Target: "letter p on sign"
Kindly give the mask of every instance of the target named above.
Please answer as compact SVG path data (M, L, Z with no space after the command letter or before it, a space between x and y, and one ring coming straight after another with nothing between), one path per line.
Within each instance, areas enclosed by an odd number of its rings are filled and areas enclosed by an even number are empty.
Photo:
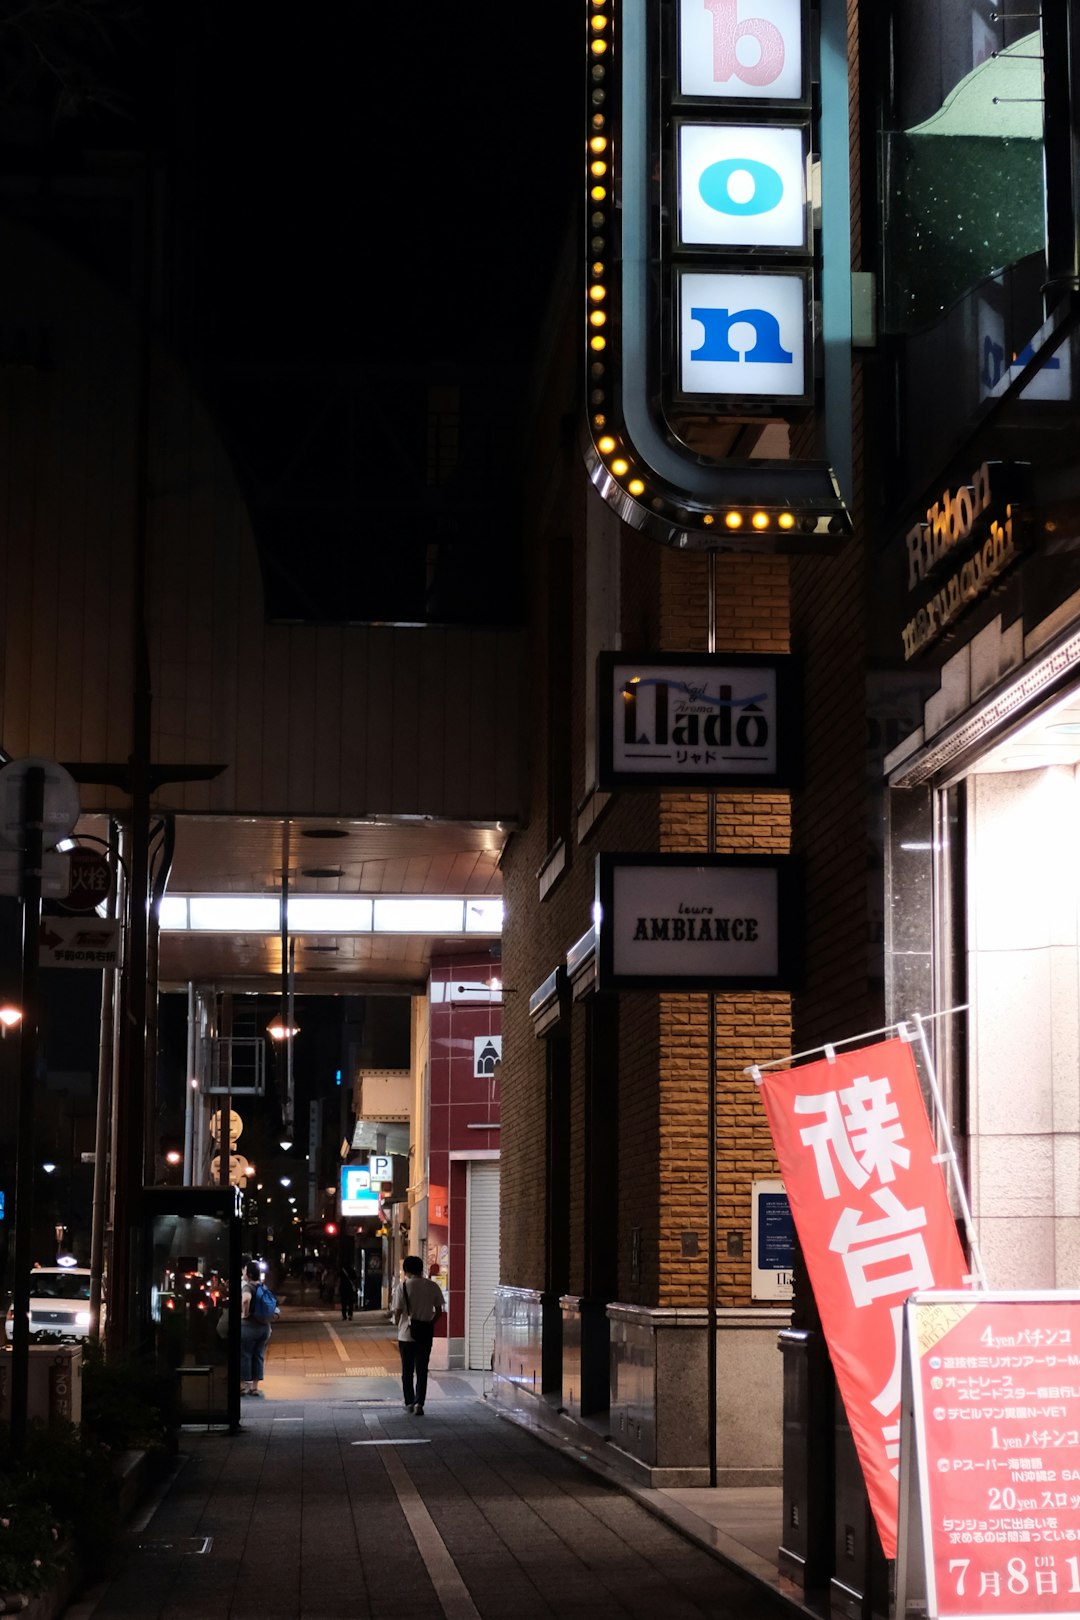
M798 101L803 94L802 0L679 0L680 88L684 95L715 98L743 98Z

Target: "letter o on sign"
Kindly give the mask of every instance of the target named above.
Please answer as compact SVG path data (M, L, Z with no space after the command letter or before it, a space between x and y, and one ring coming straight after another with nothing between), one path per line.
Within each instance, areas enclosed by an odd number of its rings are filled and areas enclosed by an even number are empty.
M703 201L717 212L740 216L758 215L770 212L780 204L784 194L783 180L776 169L760 161L746 158L730 158L710 165L700 176L699 188ZM732 183L737 175L749 176L753 189L746 199L738 199L732 195Z

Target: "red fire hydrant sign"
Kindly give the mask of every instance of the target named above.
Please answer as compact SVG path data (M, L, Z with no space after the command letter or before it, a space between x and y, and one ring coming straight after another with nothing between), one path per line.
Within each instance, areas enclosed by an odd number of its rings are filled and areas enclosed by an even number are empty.
M1080 1616L1080 1293L990 1293L915 1294L906 1306L906 1385L902 1442L898 1615L924 1613L932 1617Z

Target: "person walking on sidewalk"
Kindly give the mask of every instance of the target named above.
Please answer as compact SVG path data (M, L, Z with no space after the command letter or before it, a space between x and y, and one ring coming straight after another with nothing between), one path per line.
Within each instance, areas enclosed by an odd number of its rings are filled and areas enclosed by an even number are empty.
M249 1262L245 1268L241 1300L241 1342L240 1355L241 1395L263 1397L263 1392L259 1387L264 1377L265 1352L272 1330L272 1317L278 1314L276 1300L263 1283L261 1269L257 1262Z
M343 1264L340 1271L339 1284L339 1291L342 1320L352 1320L357 1300L357 1276L349 1264Z
M425 1277L422 1258L410 1254L402 1263L403 1276L395 1285L391 1305L392 1318L398 1325L398 1346L401 1359L403 1396L406 1409L417 1416L423 1415L429 1364L435 1324L445 1309L445 1300L439 1285Z

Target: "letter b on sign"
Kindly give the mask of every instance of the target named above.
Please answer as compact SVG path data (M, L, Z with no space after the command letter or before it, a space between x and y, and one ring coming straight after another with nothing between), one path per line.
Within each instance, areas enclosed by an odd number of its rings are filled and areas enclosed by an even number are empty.
M679 0L680 59L680 89L684 95L724 98L733 97L795 101L803 94L802 0Z

